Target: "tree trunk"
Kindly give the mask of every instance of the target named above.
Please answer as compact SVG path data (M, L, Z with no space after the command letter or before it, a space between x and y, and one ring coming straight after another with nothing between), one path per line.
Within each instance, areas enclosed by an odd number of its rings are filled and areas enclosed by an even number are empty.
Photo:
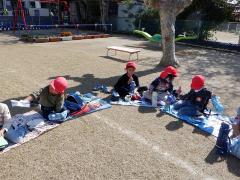
M160 65L166 66L169 65L178 66L179 64L179 63L175 55L175 25L176 17L175 10L174 12L171 8L162 6L159 11L160 17L161 28L162 42L163 57L162 58L160 61Z
M110 0L100 0L100 4L101 16L101 22L102 24L106 24L106 23L108 16L109 1Z

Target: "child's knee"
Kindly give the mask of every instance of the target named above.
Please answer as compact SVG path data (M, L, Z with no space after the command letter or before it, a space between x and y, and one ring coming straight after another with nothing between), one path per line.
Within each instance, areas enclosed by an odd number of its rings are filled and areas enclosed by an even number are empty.
M175 103L173 108L176 110L177 110L183 107L183 101L181 100Z
M146 100L147 99L151 100L152 98L152 96L149 90L148 91L144 91L143 96Z
M192 107L183 107L179 109L178 114L181 115L192 116L196 116L197 114L197 109L196 109Z

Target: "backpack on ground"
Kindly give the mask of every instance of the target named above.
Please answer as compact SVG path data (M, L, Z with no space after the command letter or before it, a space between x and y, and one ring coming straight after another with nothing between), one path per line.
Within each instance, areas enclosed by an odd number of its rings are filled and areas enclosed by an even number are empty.
M66 99L64 103L64 106L69 110L71 111L69 112L74 112L79 110L83 108L82 107L86 104L85 103L82 98L80 93L78 92L74 92L76 93L68 94Z

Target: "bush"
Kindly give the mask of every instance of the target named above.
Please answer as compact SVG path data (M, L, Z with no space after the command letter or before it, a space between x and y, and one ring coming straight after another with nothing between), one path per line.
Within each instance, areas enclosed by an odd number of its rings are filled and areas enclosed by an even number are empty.
M61 34L61 37L72 36L72 33L70 32L61 32L60 36Z
M134 23L136 27L143 28L145 29L145 31L151 34L159 34L161 30L160 29L160 23L159 14L157 10L150 8L145 8L143 11L136 16L136 19Z

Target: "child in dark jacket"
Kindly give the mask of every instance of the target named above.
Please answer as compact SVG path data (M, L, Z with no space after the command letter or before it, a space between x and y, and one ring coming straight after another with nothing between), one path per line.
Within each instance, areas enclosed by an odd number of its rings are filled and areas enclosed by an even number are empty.
M137 94L137 92L136 91L139 86L139 81L138 77L134 74L136 69L136 63L131 61L130 61L126 64L126 73L122 76L120 78L117 82L114 87L115 91L122 97L124 98L125 96L130 95Z
M177 102L174 106L174 109L178 111L178 114L182 115L195 116L201 115L201 113L203 113L206 108L209 101L210 98L211 100L212 93L204 87L205 83L205 78L201 75L197 75L192 78L191 89L188 93L180 97L181 100Z
M153 91L158 92L160 101L161 100L163 100L163 97L168 94L172 94L177 97L181 92L181 88L177 89L179 90L174 90L172 81L173 83L174 78L178 76L177 70L173 67L171 66L169 66L165 68L164 71L161 72L159 77L158 77L153 81L152 82L149 87L148 91L145 92L143 97L146 99L151 100Z

